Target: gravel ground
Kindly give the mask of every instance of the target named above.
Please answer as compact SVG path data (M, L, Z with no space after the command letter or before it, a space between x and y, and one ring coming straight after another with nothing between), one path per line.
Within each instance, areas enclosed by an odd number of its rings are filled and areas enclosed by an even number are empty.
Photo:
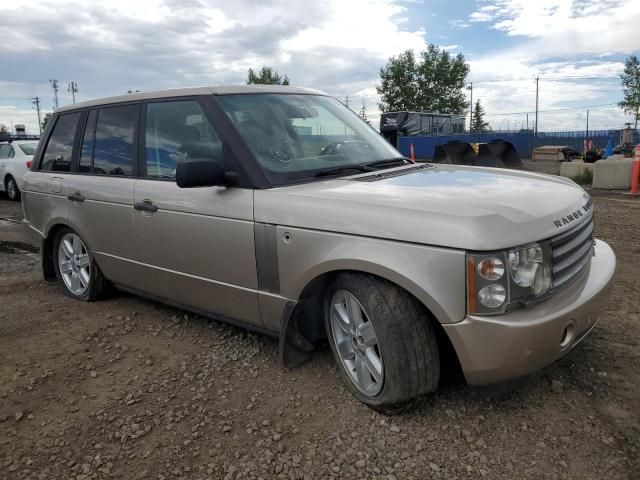
M0 478L7 479L260 479L370 478L375 479L518 479L640 479L640 360L639 339L640 245L637 237L640 202L620 195L595 195L597 235L610 243L618 255L618 272L611 302L598 327L564 362L520 382L491 388L472 388L450 380L416 412L387 418L358 403L342 388L328 347L317 352L311 362L288 372L279 366L276 339L250 333L136 297L120 293L110 300L88 304L71 300L41 279L37 251L25 240L19 205L0 199Z

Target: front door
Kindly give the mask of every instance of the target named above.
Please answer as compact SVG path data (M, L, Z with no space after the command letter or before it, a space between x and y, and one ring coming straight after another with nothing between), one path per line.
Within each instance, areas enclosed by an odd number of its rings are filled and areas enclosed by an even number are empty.
M222 161L221 140L195 98L168 101L149 102L143 108L143 131L141 137L144 147L140 176L134 191L134 222L140 260L146 271L146 288L149 293L164 300L258 326L261 325L257 297L258 286L256 269L253 222L253 193L251 189L218 187L180 188L175 183L176 164L183 159L204 158Z

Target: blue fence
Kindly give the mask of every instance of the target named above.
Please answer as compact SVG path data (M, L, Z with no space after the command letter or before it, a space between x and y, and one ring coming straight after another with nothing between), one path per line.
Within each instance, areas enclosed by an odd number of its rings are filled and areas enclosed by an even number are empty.
M583 143L587 135L587 131L547 132L539 132L536 138L533 132L526 131L522 132L495 132L479 134L461 134L445 136L411 136L399 138L399 151L406 156L410 156L410 144L413 144L416 158L429 159L433 157L436 145L444 144L450 141L459 141L471 143L485 143L489 141L499 139L511 142L518 152L521 158L531 158L533 149L539 146L547 145L570 146L579 151L583 151ZM615 147L620 143L621 130L596 130L588 132L588 137L596 148L604 148L610 139ZM634 144L640 143L640 130L636 130Z

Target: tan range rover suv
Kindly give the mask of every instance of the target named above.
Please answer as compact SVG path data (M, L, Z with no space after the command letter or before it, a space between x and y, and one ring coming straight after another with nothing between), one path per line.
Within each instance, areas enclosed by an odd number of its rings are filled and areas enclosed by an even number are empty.
M66 295L85 302L100 298L113 286L205 315L279 337L282 362L291 367L307 359L316 345L327 338L344 382L357 399L384 412L400 412L437 387L445 362L459 364L469 384L484 384L515 378L549 365L569 352L594 326L605 307L615 271L615 256L607 244L593 238L593 204L586 192L568 179L511 170L413 163L404 158L367 124L334 98L303 88L241 86L195 88L136 94L76 104L55 111L23 183L24 220L41 238L44 277L58 282Z

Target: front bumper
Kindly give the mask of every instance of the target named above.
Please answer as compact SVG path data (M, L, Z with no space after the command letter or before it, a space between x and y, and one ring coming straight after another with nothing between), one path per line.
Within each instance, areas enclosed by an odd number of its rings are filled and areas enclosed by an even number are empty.
M573 284L549 299L538 304L495 317L468 316L460 323L442 325L456 351L467 382L475 385L488 384L521 377L553 363L571 351L593 328L606 307L614 276L616 260L612 249L604 242L597 239L590 269Z

